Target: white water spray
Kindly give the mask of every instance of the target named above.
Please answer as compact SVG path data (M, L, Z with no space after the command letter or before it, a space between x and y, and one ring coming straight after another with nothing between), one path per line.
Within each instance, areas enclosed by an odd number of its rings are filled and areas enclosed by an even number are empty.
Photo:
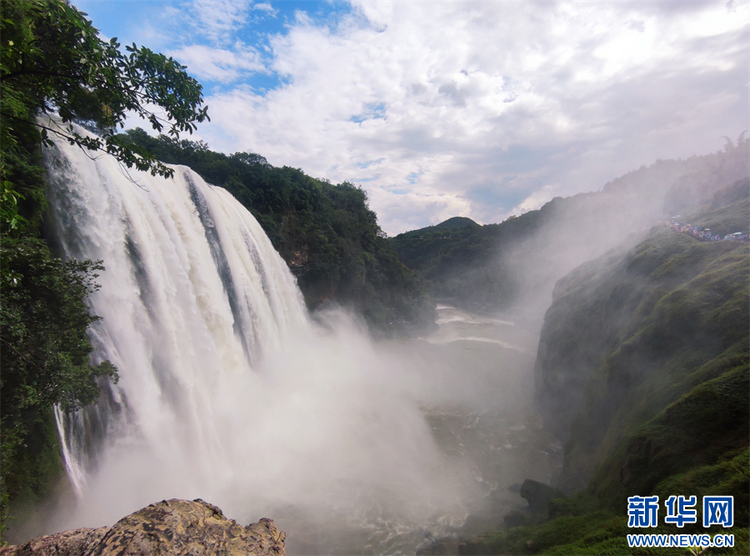
M79 148L60 142L47 151L51 232L66 258L102 260L107 270L97 279L102 288L91 296L92 311L103 318L92 329L97 359L109 359L119 368L119 384L108 384L97 406L71 415L57 414L68 472L78 494L78 504L57 527L109 525L128 513L163 498L202 498L222 507L228 516L247 523L266 515L276 518L294 545L295 532L330 548L335 529L359 529L360 535L340 550L397 551L389 542L409 531L459 524L465 515L462 503L465 475L445 465L417 402L418 385L395 357L384 355L350 322L334 316L325 332L310 322L293 277L254 218L226 190L208 185L188 168L176 167L173 180L124 169L106 154L92 158ZM301 549L317 549L314 543Z

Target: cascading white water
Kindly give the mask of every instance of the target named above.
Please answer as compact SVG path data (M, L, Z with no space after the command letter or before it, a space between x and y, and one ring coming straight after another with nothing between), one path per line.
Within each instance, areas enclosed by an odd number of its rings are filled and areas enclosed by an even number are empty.
M434 532L465 517L463 506L464 474L445 465L414 395L419 387L398 361L379 351L352 323L333 319L325 331L311 323L293 277L252 215L224 190L207 184L191 170L176 166L173 180L125 170L111 156L90 154L60 141L46 151L51 233L66 258L102 260L106 269L97 280L102 288L91 296L92 311L103 318L91 328L96 359L110 359L119 369L119 383L107 385L98 406L71 415L57 414L68 470L79 500L57 527L104 525L161 498L203 498L222 507L230 517L247 522L268 515L277 519L294 546L295 532L313 544L298 545L313 551L315 537L330 550L335 529L360 529L360 537L341 547L343 551L390 551L392 539L425 527Z

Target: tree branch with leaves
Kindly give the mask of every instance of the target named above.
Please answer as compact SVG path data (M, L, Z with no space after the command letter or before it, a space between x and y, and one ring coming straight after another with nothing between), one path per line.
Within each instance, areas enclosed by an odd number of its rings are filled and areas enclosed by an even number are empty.
M51 132L87 149L106 151L128 166L170 177L173 172L147 152L124 145L116 135L129 116L136 115L149 122L156 131L177 138L182 132L193 133L199 123L209 119L203 102L201 85L185 72L186 68L173 59L134 44L121 49L118 39L104 40L86 15L64 0L2 0L2 18L0 30L0 115L7 133L12 135L16 127L23 124L37 126L44 141ZM57 114L62 123L82 122L98 129L96 138L77 133L72 126L54 127L40 125L36 119L43 114Z

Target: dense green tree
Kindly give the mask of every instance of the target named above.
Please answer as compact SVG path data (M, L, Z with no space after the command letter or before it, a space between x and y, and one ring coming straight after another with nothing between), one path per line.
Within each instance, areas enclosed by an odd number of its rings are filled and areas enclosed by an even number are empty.
M55 477L53 464L46 460L57 460L55 452L49 453L48 444L54 444L55 429L50 426L50 410L57 403L66 410L95 402L98 396L97 376L117 377L116 370L107 360L95 366L88 361L91 347L87 334L87 327L98 318L89 315L86 298L97 287L94 281L102 265L89 261L63 261L52 256L43 242L32 237L3 241L0 271L0 286L2 290L0 352L2 374L0 378L0 425L2 429L2 476L4 493L9 500L21 497L29 499L42 494ZM51 432L54 441L44 441Z

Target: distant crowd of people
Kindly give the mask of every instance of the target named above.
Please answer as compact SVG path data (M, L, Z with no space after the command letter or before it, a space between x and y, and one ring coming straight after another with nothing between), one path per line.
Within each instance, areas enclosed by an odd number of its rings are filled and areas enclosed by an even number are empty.
M709 228L703 228L689 224L673 221L664 222L666 226L677 232L689 234L699 239L706 241L721 241L725 240L736 241L742 241L746 242L750 240L749 236L747 232L736 232L722 236L713 234Z

